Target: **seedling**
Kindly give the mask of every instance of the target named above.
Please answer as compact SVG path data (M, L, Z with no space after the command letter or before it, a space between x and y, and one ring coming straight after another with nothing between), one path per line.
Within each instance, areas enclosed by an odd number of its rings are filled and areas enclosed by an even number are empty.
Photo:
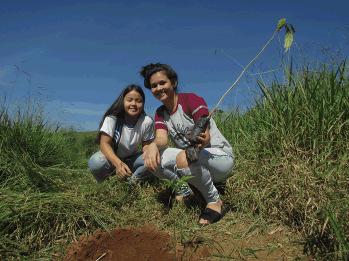
M172 192L174 192L178 190L183 186L188 184L187 181L194 177L191 175L187 176L182 176L182 177L178 179L172 180L163 179L164 182L166 187L172 190Z
M225 97L237 84L247 70L258 58L264 51L266 48L272 41L275 37L277 33L278 33L283 29L281 28L285 28L284 48L286 53L289 50L293 42L293 34L295 33L295 29L294 28L291 24L287 24L285 18L283 18L279 20L276 28L269 40L268 40L257 54L243 69L235 81L227 90L221 97L217 103L209 113L209 117L211 117L215 112Z
M286 23L286 19L284 17L278 21L277 27L270 38L264 45L254 58L245 66L240 74L235 81L227 90L221 97L217 103L209 113L209 115L200 119L196 122L192 131L188 138L191 144L186 150L186 155L189 162L195 162L198 158L199 152L199 148L195 145L198 143L197 139L199 135L205 131L208 125L210 119L217 110L219 106L225 97L237 84L247 70L258 58L262 54L266 48L272 41L277 33L283 28L285 28L285 36L284 43L285 53L289 50L292 44L293 40L293 35L295 31L292 25Z

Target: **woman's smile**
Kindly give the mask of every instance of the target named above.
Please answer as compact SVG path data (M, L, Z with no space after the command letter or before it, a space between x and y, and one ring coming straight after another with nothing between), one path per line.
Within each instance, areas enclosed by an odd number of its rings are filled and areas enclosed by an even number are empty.
M160 72L155 73L151 76L150 81L151 90L154 97L164 103L168 102L169 99L173 98L173 97L175 93L172 83L164 73L160 71Z

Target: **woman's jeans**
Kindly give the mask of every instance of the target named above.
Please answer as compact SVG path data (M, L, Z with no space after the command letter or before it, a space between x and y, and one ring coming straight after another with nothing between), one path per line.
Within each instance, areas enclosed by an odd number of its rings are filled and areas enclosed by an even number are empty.
M232 171L234 164L234 158L219 148L203 148L200 152L198 161L192 163L186 168L178 169L176 163L176 156L183 150L175 148L167 148L161 152L161 162L160 166L154 174L161 179L166 179L173 180L178 179L184 176L192 176L187 182L197 188L205 199L207 203L217 202L219 199L219 194L214 184L215 183L223 183L228 177L232 175Z
M92 155L88 162L89 169L92 173L97 181L97 182L101 182L113 174L115 174L115 167L107 159L100 150ZM132 172L132 176L127 179L130 181L137 181L142 179L149 174L145 167L141 152L122 161L126 163Z

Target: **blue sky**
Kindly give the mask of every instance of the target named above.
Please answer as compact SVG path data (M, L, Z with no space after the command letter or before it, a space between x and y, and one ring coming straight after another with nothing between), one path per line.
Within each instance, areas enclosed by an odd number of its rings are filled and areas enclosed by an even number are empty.
M250 69L231 93L224 99L223 108L244 108L250 105L258 91L255 83L257 79L268 81L276 75L281 75L281 61L287 61L292 56L299 61L304 59L313 64L320 60L328 60L336 51L342 56L349 53L349 1L176 1L62 1L1 0L0 9L0 92L7 102L13 104L29 96L41 102L47 116L51 121L59 121L64 126L71 126L79 130L95 130L103 113L118 95L121 89L130 83L143 84L138 72L143 65L152 62L159 62L171 64L179 74L180 88L182 92L196 92L205 98L211 108L240 73L242 69L256 54L273 32L279 19L284 18L296 28L295 43L289 54L284 54L282 48L283 32L279 35ZM159 104L146 89L146 109L152 115L154 110Z

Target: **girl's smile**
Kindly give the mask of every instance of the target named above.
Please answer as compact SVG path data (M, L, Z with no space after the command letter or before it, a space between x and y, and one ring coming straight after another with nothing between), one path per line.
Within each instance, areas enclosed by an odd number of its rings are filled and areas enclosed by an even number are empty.
M128 116L131 117L137 117L142 113L144 104L142 96L137 92L137 91L133 90L131 91L125 95L124 100L124 102L125 118Z

